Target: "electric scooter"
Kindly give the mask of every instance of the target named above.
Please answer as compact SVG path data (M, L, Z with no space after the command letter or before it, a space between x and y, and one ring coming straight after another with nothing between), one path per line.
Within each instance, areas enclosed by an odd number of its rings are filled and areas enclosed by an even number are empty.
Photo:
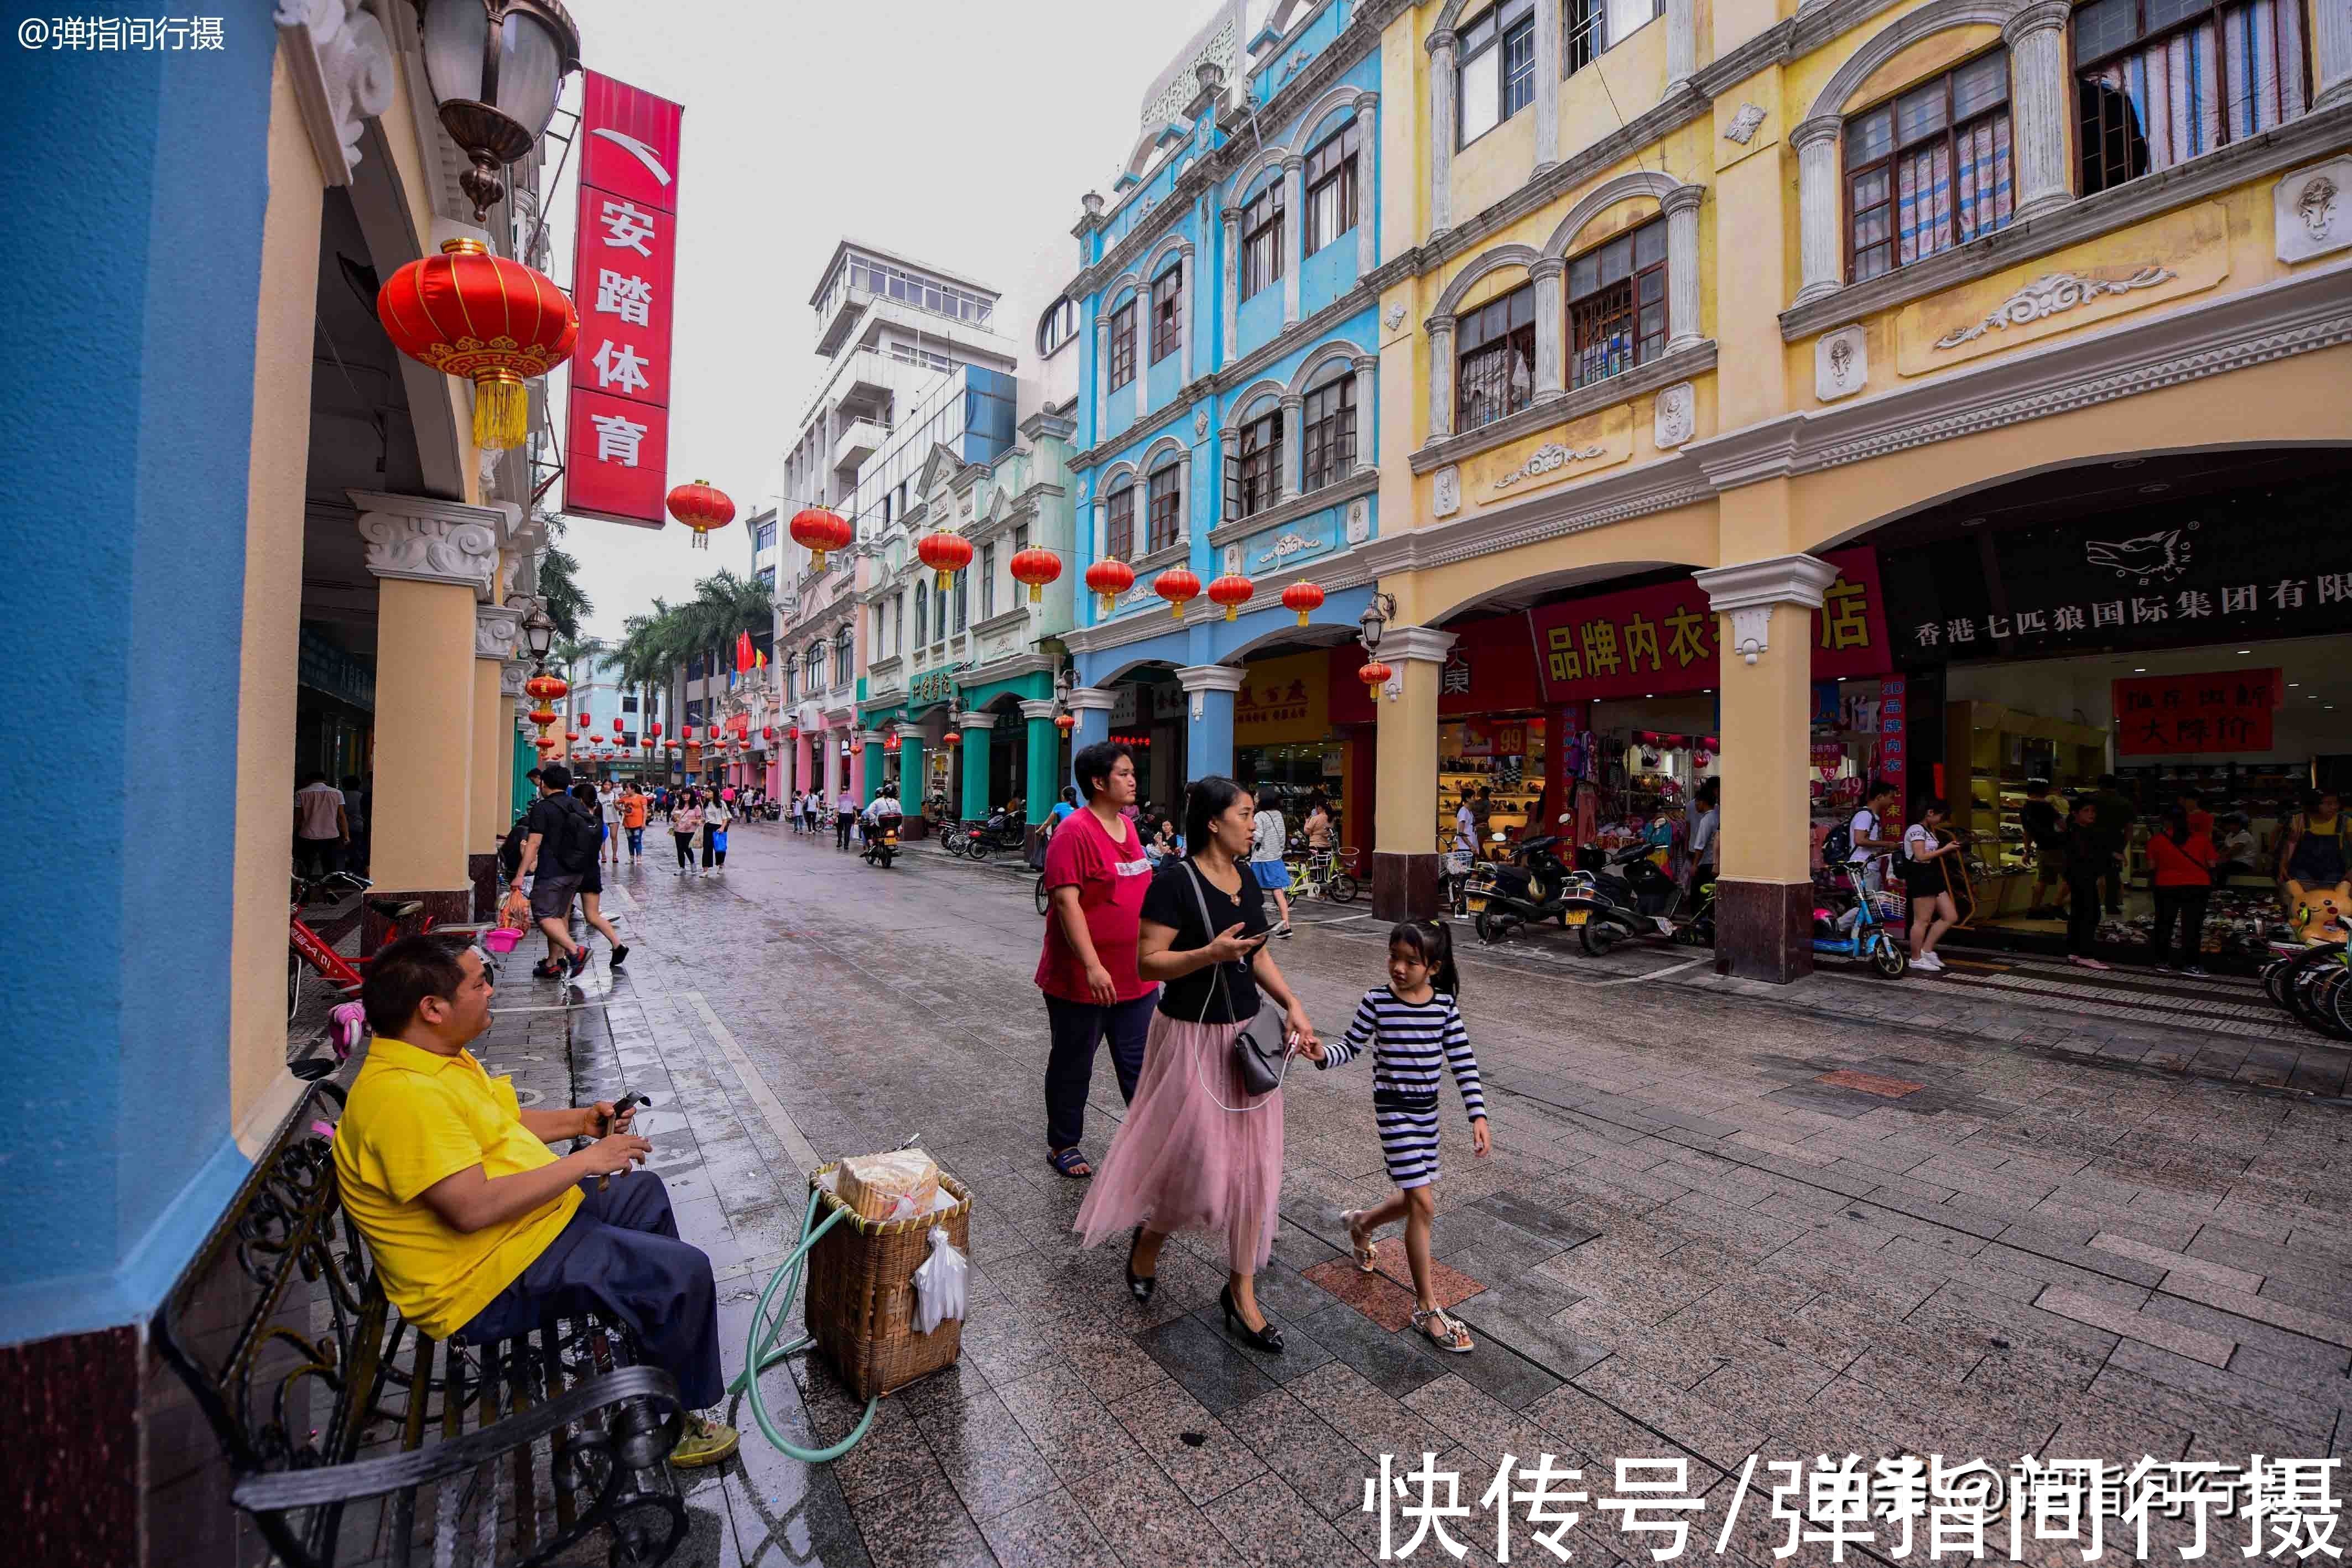
M884 817L870 826L866 835L861 856L866 863L887 869L893 863L898 851L900 817L892 815Z
M1569 869L1555 853L1560 840L1549 835L1521 841L1509 862L1483 862L1473 866L1463 887L1463 897L1482 943L1492 945L1521 926L1565 917L1579 894L1589 888L1591 878Z
M1839 915L1825 908L1815 908L1811 946L1817 955L1864 959L1881 977L1901 978L1910 967L1907 953L1880 919L1876 901L1851 863L1840 867L1856 899L1855 907Z
M1651 859L1655 846L1637 842L1608 854L1592 849L1581 852L1589 886L1583 896L1570 899L1566 920L1578 929L1581 946L1588 956L1601 956L1620 942L1631 938L1660 939L1680 945L1712 946L1714 940L1714 884L1708 882L1690 894Z

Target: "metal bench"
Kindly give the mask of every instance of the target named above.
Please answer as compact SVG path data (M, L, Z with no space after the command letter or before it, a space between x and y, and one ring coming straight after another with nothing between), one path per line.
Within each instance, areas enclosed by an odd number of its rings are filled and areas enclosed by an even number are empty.
M388 1302L362 1241L341 1205L329 1134L343 1102L338 1087L316 1083L258 1164L155 1319L154 1342L185 1381L230 1459L233 1503L251 1516L277 1558L300 1568L363 1562L455 1563L530 1565L577 1558L591 1532L607 1530L612 1568L652 1568L667 1560L685 1535L684 1502L667 1462L685 1417L671 1375L638 1361L630 1334L594 1315L549 1317L535 1333L482 1348L442 1343L414 1330Z

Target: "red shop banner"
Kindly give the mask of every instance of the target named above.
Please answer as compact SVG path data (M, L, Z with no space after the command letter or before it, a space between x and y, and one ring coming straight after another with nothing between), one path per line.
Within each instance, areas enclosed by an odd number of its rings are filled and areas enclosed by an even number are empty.
M1690 694L1719 685L1717 619L1703 591L1691 578L1678 581L1574 600L1529 611L1547 703L1559 704L1585 700ZM1874 549L1862 547L1822 555L1841 574L1826 591L1812 650L1811 678L1816 681L1883 675L1893 667Z
M573 297L582 328L572 367L565 456L565 511L573 515L652 528L664 526L682 107L595 72L584 72L579 149L582 160L573 264Z
M2284 697L2279 668L2116 679L2112 685L2118 756L2152 756L2269 752L2273 747L2273 716Z

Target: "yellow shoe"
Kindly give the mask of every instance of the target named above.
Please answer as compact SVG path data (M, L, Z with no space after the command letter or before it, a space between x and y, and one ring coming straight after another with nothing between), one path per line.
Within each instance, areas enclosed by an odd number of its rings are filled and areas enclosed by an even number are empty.
M705 1467L720 1463L735 1454L740 1445L740 1435L734 1427L689 1412L684 1432L668 1458L673 1468L687 1469Z

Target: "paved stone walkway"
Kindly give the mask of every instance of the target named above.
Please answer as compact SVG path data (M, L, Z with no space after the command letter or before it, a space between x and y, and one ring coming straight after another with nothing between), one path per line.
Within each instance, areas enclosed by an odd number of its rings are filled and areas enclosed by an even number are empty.
M487 1054L532 1091L586 1099L636 1088L686 1231L718 1265L730 1372L740 1367L754 1296L796 1236L804 1171L817 1159L895 1146L913 1133L974 1191L972 1305L960 1365L886 1402L866 1443L834 1467L800 1466L748 1434L742 1459L695 1483L690 1563L1363 1563L1380 1552L1380 1520L1360 1509L1381 1455L1459 1472L1465 1516L1445 1521L1475 1563L1496 1558L1496 1514L1477 1504L1505 1453L1580 1467L1591 1500L1564 1541L1585 1563L1641 1562L1664 1540L1620 1529L1619 1458L1675 1460L1698 1556L1724 1538L1727 1560L1769 1564L1788 1527L1768 1518L1772 1461L1923 1455L2168 1460L2340 1454L2352 1439L2352 1170L2344 1111L2313 1097L1885 1019L1869 1020L1647 977L1681 958L1669 950L1566 974L1538 959L1471 957L1463 998L1487 1084L1496 1152L1475 1163L1450 1092L1435 1248L1480 1348L1446 1357L1398 1326L1406 1291L1352 1271L1336 1214L1386 1195L1363 1072L1297 1071L1286 1089L1284 1226L1259 1298L1289 1339L1279 1358L1237 1346L1218 1323L1219 1239L1179 1237L1148 1308L1128 1301L1115 1249L1080 1252L1067 1228L1083 1192L1043 1162L1043 1014L1030 979L1041 931L1026 876L915 853L887 873L774 827L740 831L722 875L682 878L654 860L608 877L608 898L635 951L617 980L599 958L576 991L526 978L529 946L509 965ZM1276 955L1328 1033L1381 976L1374 923L1325 907ZM769 1399L807 1440L845 1433L857 1410L820 1364L769 1374ZM1098 1069L1085 1145L1098 1160L1119 1114L1108 1063ZM1519 1509L1510 1551L1540 1560ZM1847 1550L1892 1562L1887 1538Z

